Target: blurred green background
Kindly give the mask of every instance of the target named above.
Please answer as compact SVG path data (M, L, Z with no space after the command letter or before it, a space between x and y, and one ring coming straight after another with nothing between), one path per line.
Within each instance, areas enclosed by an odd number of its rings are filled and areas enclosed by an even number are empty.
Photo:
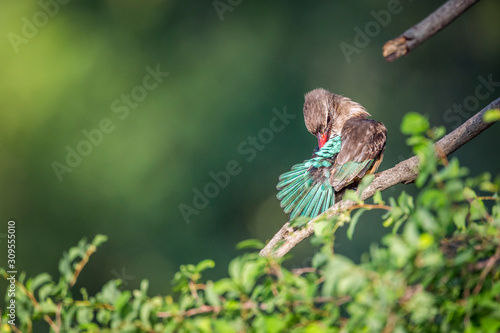
M500 1L486 0L477 4L454 23L403 59L387 64L380 52L385 41L394 38L438 7L443 1L400 1L400 13L390 15L390 22L381 27L372 15L386 9L390 1L319 1L311 2L217 1L217 10L212 1L111 0L73 1L43 0L39 2L4 2L0 3L2 46L0 50L0 183L1 239L5 253L6 222L12 218L17 224L17 268L31 276L46 271L56 277L58 261L64 251L84 237L91 238L98 233L109 235L109 242L93 256L77 283L94 292L110 279L123 277L126 288L135 288L143 278L150 279L152 294L170 292L170 281L180 265L211 258L218 265L208 273L210 279L222 277L239 241L249 238L269 240L287 219L275 197L278 176L311 155L318 142L304 127L302 115L303 95L318 86L348 96L366 107L374 118L385 123L389 135L382 171L411 155L399 128L403 114L411 110L429 115L432 125L445 125L449 131L500 95L500 86L493 86L487 98L473 100L481 77L500 83ZM455 153L472 174L499 171L499 127L495 126ZM340 231L336 251L358 261L372 242L377 242L385 231L376 211L363 216L351 242ZM220 172L230 160L238 161L241 171L187 222L178 208L182 204L193 207L194 193L213 181L209 172ZM344 42L355 47L356 28L378 27L348 60L339 46ZM306 241L294 250L288 266L308 266L315 249ZM284 111L296 116L280 131L266 137L275 110ZM53 162L67 165L68 147L86 153L58 178ZM170 73L150 91L141 88L149 69ZM84 131L95 133L103 120L113 129L93 137L98 144L86 145ZM241 153L259 133L265 138L253 155ZM414 192L414 185L401 185L384 192L383 198L405 191ZM470 110L459 113L450 109L467 101ZM147 77L146 84L151 88L155 81ZM135 96L126 104L127 95ZM6 264L2 253L0 265Z

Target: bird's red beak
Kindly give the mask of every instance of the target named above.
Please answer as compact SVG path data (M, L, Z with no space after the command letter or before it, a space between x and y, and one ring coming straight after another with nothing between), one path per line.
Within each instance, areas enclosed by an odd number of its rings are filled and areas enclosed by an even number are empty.
M328 140L328 138L327 134L325 134L319 133L318 136L318 145L320 149L321 149Z

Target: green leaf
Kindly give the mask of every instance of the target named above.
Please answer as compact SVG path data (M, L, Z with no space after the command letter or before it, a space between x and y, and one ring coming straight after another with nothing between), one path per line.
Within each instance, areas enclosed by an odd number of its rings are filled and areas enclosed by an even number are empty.
M323 333L327 332L328 328L323 324L320 322L314 322L310 323L301 330L300 332L307 333Z
M214 282L214 291L219 294L221 295L227 292L232 292L236 291L236 289L235 285L231 279L227 278L224 278Z
M38 296L40 301L44 301L49 295L51 295L55 288L56 287L52 284L54 283L49 283L40 287L40 288L38 291Z
M440 127L436 127L432 128L432 130L430 134L430 138L434 141L436 141L440 139L441 137L445 135L446 131L445 127L443 126L438 126Z
M94 238L92 242L93 245L97 247L99 246L108 240L108 236L100 234L97 234Z
M72 261L78 258L83 258L83 257L85 254L85 249L77 247L73 247L69 249L68 253L68 257L70 261Z
M261 332L265 332L274 333L283 332L286 327L286 321L284 321L279 317L275 315L271 315L271 316L260 317L264 319L264 324L265 330Z
M377 190L373 196L373 200L374 204L380 204L382 205L386 203L382 200L382 198L381 191L379 190Z
M69 282L73 274L73 269L72 269L70 260L67 253L65 253L59 263L58 269L61 274L66 280L68 282Z
M495 122L499 120L500 120L500 109L491 109L486 111L483 117L483 120L486 122Z
M26 283L26 287L29 291L34 292L38 287L51 281L53 281L52 280L51 276L47 273L43 273L30 280Z
M419 324L423 323L432 319L436 314L437 310L434 306L435 300L433 295L424 291L420 291L415 293L405 305L405 308L407 308L411 314L410 320L414 323Z
M422 205L429 207L434 208L444 207L448 201L449 199L447 195L442 190L434 189L429 189L424 191L423 191L420 196L421 201Z
M229 275L235 282L240 283L241 277L242 261L242 257L235 257L229 264L228 269Z
M178 301L179 309L183 311L191 307L195 304L195 301L191 294L182 294L179 299Z
M383 225L384 227L388 227L392 225L394 222L394 218L391 216L389 216L383 223Z
M244 240L238 243L236 246L237 249L255 249L259 250L263 248L265 245L261 240L257 239L246 239L248 240Z
M154 309L152 304L150 303L146 303L141 306L140 313L140 318L144 326L149 327L150 327L150 320L151 314L153 310Z
M321 252L317 252L313 257L312 261L312 265L314 268L318 268L324 265L328 261L329 257L328 255L320 251Z
M352 238L355 228L360 216L363 214L366 209L362 208L356 211L352 217L347 231L347 238L348 236L349 240L352 240Z
M357 279L358 278L357 274L354 274L354 269L352 261L345 257L339 255L335 255L335 256L331 258L324 269L325 271L325 281L321 291L323 296L332 296L338 288L342 280L346 278L349 280L351 276L357 275L353 278ZM343 292L350 288L349 282L348 284L343 283L342 286Z
M499 187L493 183L489 181L482 181L480 185L480 190L483 191L493 193L495 193L499 191Z
M408 262L413 253L413 249L408 246L399 236L395 235L391 235L384 238L384 242L388 244L390 252L392 256L391 260L393 265L397 267L401 267L405 266Z
M423 116L418 113L414 112L410 112L405 115L402 122L401 128L402 134L411 135L418 135L423 133L429 129L429 121Z
M200 262L196 265L195 270L198 274L199 273L207 269L209 269L215 267L215 263L213 260L207 259Z
M213 306L220 306L221 303L219 299L219 294L218 296L215 290L213 281L208 281L206 285L205 292L206 297L209 304Z
M357 191L352 190L348 189L350 190L346 190L344 196L343 195L343 200L348 200L353 201L357 203L362 203L362 201L359 196L356 192Z
M371 184L375 177L373 174L369 174L371 175L365 175L358 186L357 191L359 194L361 196L366 187Z
M487 333L498 333L500 330L500 320L497 316L495 319L492 315L491 317L486 317L480 318L480 321L482 332Z
M461 206L454 212L453 217L453 221L458 229L463 230L465 231L467 214L468 216L469 212L469 208L467 207Z
M409 137L406 141L407 145L412 146L420 147L425 145L427 141L428 140L424 137L420 136L411 136L413 137Z
M255 261L249 261L243 264L241 275L242 279L241 281L245 292L250 293L255 284L257 279L263 272L263 262Z
M428 209L424 208L415 211L414 218L419 224L423 229L431 233L436 232L437 232L440 225L437 220L435 215L431 213Z
M141 279L140 286L140 290L144 296L145 294L146 296L149 286L149 281L147 279L143 279L142 281Z
M128 303L132 296L130 291L126 290L127 291L122 292L120 296L115 300L114 305L116 311L119 312L123 310Z
M290 222L290 226L297 228L301 228L308 223L312 219L309 217L304 216L300 216L295 218L291 221Z
M102 290L99 296L101 302L106 303L113 304L115 301L120 295L121 294L119 288L118 290L119 281L117 280L111 280L103 286Z
M406 214L410 214L414 207L413 197L409 195L404 191L403 191L398 198L398 204L402 211L403 212Z
M468 200L472 200L477 197L476 193L470 188L469 187L465 187L463 191L463 193L464 197Z
M82 324L89 323L92 321L93 317L93 313L92 309L86 307L82 307L77 310L76 318L79 324Z
M224 318L222 319L218 319L214 321L214 328L215 328L214 332L223 333L233 333L236 331L237 331L233 325L232 326L231 322Z
M435 242L434 238L431 234L427 233L422 233L419 238L418 244L418 248L421 250L424 250L434 244Z
M407 223L404 228L403 233L403 237L406 243L414 245L419 243L420 237L420 236L418 228L414 223Z
M39 303L40 309L42 313L51 314L56 312L57 311L57 307L50 298L47 301Z
M473 220L479 220L485 218L486 218L486 208L483 201L478 199L474 199L471 204L470 207L470 219Z
M111 319L111 313L109 310L101 309L97 312L96 318L99 324L100 323L102 325L107 325Z
M332 223L328 221L323 220L315 223L314 224L314 233L316 237L321 238L329 237L331 235L332 231Z
M473 249L467 249L463 251L458 253L454 258L454 262L456 266L461 266L465 264L470 262L473 258L474 257L474 253Z

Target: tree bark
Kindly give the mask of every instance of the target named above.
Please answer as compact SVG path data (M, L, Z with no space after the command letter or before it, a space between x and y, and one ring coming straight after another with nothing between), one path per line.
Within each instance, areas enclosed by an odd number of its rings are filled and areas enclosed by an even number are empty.
M383 47L383 55L387 61L391 62L408 53L414 49L448 25L459 16L473 5L480 0L449 0L435 11L423 20L403 33L402 35L385 43Z

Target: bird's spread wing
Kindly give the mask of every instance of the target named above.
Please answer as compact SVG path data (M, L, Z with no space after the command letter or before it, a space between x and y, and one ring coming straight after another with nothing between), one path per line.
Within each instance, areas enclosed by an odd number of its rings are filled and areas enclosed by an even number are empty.
M380 161L384 150L387 136L386 129L382 123L368 119L353 118L346 122L341 133L342 143L341 149L336 157L331 176L330 183L334 188L336 192L356 180L362 178L368 170L373 169L374 164Z
M331 139L318 151L314 154L312 158L301 163L294 165L290 171L281 175L277 187L279 191L277 198L281 201L280 206L284 209L285 213L290 213L290 219L300 216L314 217L322 213L334 204L335 200L335 191L329 180L336 157L340 150L341 144L341 140L338 136Z

